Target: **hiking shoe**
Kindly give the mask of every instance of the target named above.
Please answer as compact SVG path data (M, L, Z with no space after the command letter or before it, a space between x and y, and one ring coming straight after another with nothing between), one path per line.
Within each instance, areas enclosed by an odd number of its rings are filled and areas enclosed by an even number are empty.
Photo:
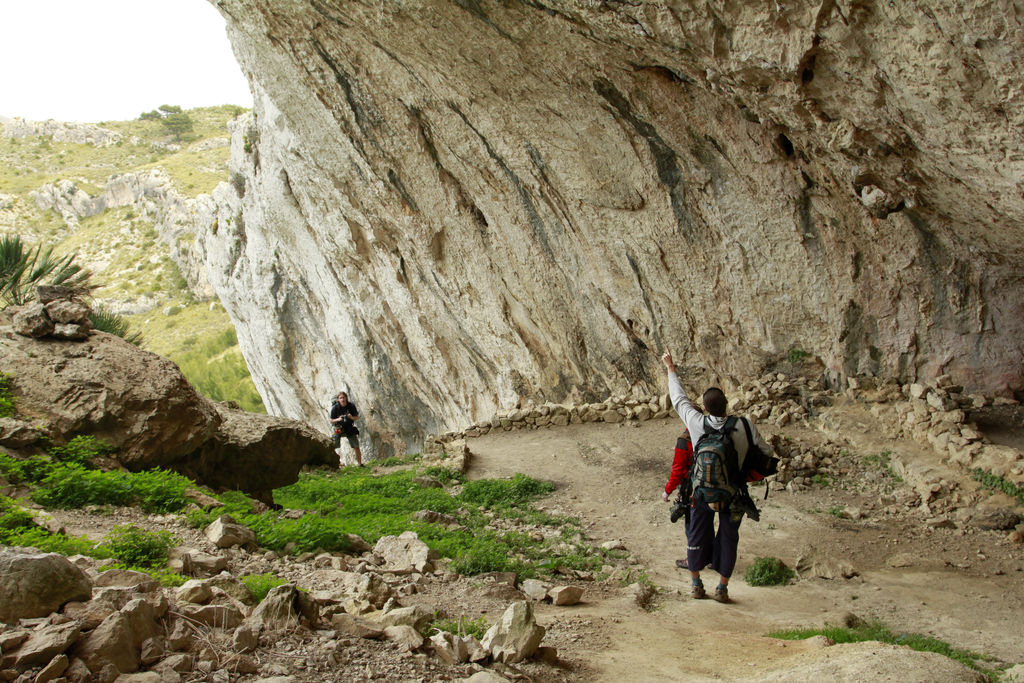
M690 596L694 599L703 599L707 597L707 595L703 586L703 585L698 584L691 586Z
M715 590L712 596L715 601L722 603L731 603L729 596L727 587L723 585L719 585Z
M680 559L675 560L675 567L682 569L688 569L688 562L686 558Z

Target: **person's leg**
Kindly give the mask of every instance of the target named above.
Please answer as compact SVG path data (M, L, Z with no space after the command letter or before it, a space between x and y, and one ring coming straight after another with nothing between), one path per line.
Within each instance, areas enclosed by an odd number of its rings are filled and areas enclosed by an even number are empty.
M705 596L700 576L700 570L707 566L712 556L714 532L714 514L703 501L692 505L690 524L687 530L687 566L690 570L692 581L691 596L700 598Z
M738 548L739 528L743 517L734 521L728 509L718 513L719 520L718 529L714 540L713 565L720 575L719 585L716 589L714 597L721 602L728 602L728 584L737 560Z
M359 446L358 437L355 435L348 435L347 439L350 446L353 450L356 458L357 466L363 466L361 450Z

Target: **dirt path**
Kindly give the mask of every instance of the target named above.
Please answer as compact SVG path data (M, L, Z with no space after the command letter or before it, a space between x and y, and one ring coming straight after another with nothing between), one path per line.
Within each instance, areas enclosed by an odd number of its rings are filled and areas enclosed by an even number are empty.
M1020 637L1020 616L1024 611L1024 566L1020 551L1005 544L1005 533L924 528L919 518L872 516L857 521L838 518L827 511L872 502L878 497L845 492L839 486L799 493L773 492L763 507L759 524L745 520L741 529L740 557L730 588L733 605L689 599L689 574L674 568L674 559L685 555L683 524L669 524L669 505L660 500L681 422L672 419L620 425L594 424L492 434L468 441L473 454L469 477L503 477L519 472L554 482L558 488L545 503L549 510L579 516L595 544L620 538L645 574L661 589L656 609L649 612L637 607L626 590L604 592L595 586L584 593L584 604L571 608L539 606L537 619L546 625L579 618L587 634L558 653L583 679L609 681L765 680L776 670L782 680L820 680L822 676L870 676L861 666L862 649L849 646L823 648L819 642L788 642L762 637L774 629L814 627L840 621L845 613L884 621L891 628L933 635L956 646L988 654L1008 663L1024 662L1024 642ZM754 588L742 581L744 572L756 556L776 556L793 567L799 554L812 553L826 563L849 562L858 575L848 579L804 578L786 587ZM897 680L963 680L964 670L930 670L931 660L900 649L888 654L876 643L873 657L895 659L881 671ZM825 424L840 425L858 439L876 448L862 415L835 415ZM814 429L790 428L789 438L815 438ZM707 570L703 579L710 590L718 576ZM832 662L845 647L850 654L842 664Z

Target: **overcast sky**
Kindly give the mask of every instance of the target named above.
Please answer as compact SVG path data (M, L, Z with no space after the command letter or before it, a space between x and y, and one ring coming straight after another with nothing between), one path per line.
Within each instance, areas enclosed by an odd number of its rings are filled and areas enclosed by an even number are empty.
M252 96L232 53L225 31L225 22L217 10L205 0L0 0L0 115L30 119L90 122L132 119L164 103L187 108L224 104L252 107Z

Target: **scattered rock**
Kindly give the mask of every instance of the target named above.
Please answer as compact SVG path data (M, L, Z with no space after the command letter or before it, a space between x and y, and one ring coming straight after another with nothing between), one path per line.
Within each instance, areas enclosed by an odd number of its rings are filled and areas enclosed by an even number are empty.
M530 657L538 648L545 632L544 628L536 623L531 603L523 600L509 606L503 614L500 620L487 631L482 641L482 646L490 651L494 660L509 663L515 663Z
M567 606L578 604L582 595L582 589L576 586L560 586L550 589L549 594L554 605Z
M4 547L0 549L0 594L3 598L0 602L0 622L13 623L19 619L46 616L68 602L90 600L92 593L92 583L84 572L65 557L54 553L44 554Z

